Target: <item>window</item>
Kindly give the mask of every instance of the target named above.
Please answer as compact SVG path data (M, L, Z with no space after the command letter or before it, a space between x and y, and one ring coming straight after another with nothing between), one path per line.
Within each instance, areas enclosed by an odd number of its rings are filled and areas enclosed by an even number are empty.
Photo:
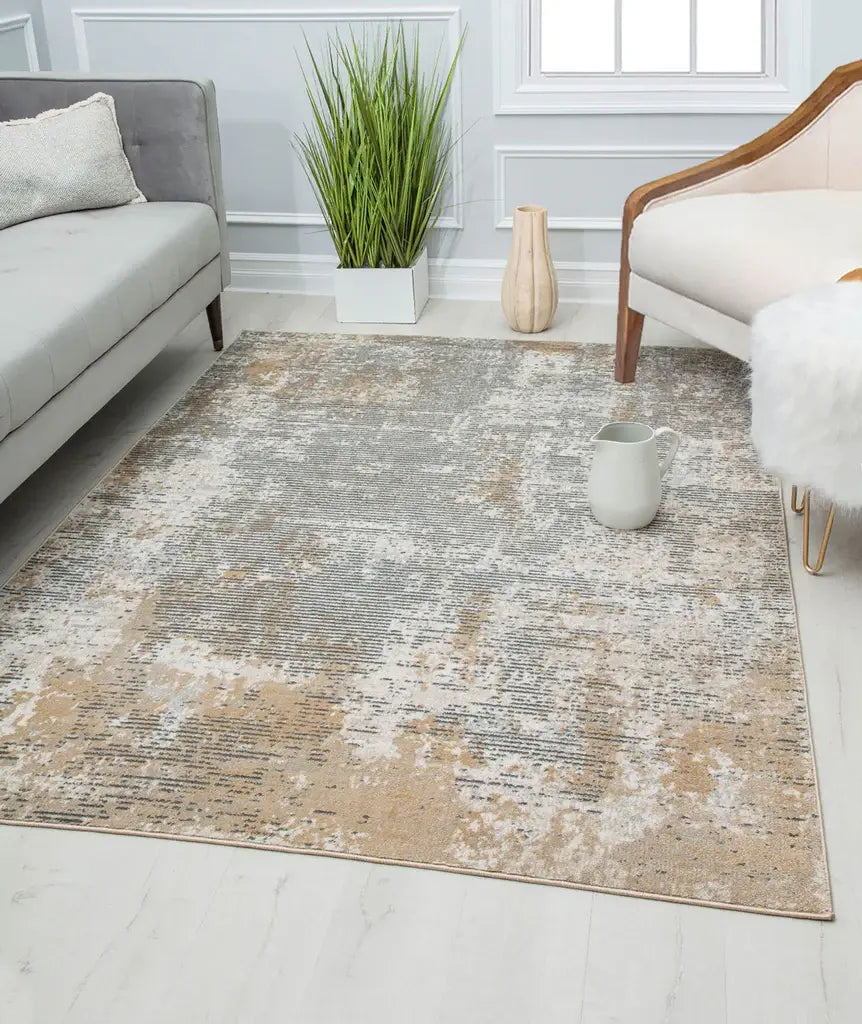
M497 0L497 37L500 63L497 85L497 113L562 113L631 111L784 113L794 108L810 90L808 71L808 0Z
M765 0L539 0L539 69L542 74L666 74L670 75L733 74L763 75L766 70L764 58Z

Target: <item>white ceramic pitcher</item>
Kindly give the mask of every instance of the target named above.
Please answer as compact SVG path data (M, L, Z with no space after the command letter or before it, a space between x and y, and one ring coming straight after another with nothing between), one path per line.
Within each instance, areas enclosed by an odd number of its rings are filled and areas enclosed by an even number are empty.
M618 422L605 425L592 439L594 453L588 488L589 503L596 520L607 527L622 530L636 530L648 526L656 516L661 500L663 478L669 470L680 444L680 435L666 427L654 430L647 425L635 422ZM670 451L662 460L659 456L655 439L667 436L671 442Z

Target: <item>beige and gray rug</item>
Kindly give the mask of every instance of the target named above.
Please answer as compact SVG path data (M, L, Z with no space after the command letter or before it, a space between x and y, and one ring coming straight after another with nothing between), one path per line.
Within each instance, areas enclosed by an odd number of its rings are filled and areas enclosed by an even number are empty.
M743 366L713 351L646 350L636 388L615 386L607 347L464 340L246 334L77 509L0 595L0 817L10 822L141 832L371 859L798 916L831 917L830 895L780 499L773 483L759 474L747 441L747 384ZM621 417L671 425L685 435L658 521L641 533L610 533L593 522L584 503L591 434L605 421Z

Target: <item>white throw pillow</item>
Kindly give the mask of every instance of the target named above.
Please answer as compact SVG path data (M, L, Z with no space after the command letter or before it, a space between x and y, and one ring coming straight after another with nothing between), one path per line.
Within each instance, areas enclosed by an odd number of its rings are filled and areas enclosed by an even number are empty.
M112 96L102 93L97 94L63 109L46 111L30 119L0 122L0 229L39 217L67 212L147 202L138 188L123 149Z

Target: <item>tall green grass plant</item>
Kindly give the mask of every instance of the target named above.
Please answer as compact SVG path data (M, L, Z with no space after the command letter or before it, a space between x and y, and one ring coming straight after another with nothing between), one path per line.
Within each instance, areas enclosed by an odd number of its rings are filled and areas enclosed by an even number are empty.
M453 145L445 114L463 38L448 69L441 70L439 57L430 73L421 69L418 35L408 43L403 25L388 27L375 37L331 36L322 55L315 55L307 41L308 65L303 71L313 118L296 140L303 166L314 188L342 268L410 267L418 258L440 213Z

